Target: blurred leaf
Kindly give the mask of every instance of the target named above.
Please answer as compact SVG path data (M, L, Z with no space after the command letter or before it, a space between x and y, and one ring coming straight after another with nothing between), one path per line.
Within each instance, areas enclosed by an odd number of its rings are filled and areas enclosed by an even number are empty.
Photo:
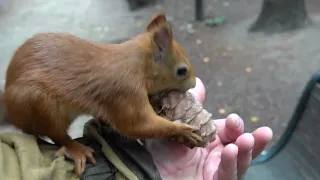
M187 29L193 29L194 25L193 27L193 24L189 24L191 23L187 24Z
M202 42L200 39L197 39L196 41L196 45L197 43L198 45L203 43Z
M218 17L217 17L210 19L206 21L206 25L210 27L214 27L219 25L225 22L227 18L224 16L220 16Z
M208 57L204 57L203 60L204 63L208 63L210 60Z
M222 108L220 109L219 110L220 115L221 114L225 114L226 112L226 110Z
M256 122L259 120L259 117L253 116L252 118L251 116L251 121L255 123Z
M141 27L143 24L143 22L141 21L137 21L136 23L136 27Z
M192 34L193 32L194 34L195 30L193 24L187 24L187 32Z

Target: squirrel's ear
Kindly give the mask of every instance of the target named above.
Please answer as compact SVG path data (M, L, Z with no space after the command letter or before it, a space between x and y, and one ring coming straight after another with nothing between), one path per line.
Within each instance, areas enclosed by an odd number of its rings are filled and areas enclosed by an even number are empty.
M153 33L153 47L155 62L158 63L162 62L167 56L170 50L172 41L170 34L170 32L167 26L165 26L158 30Z
M165 15L161 13L158 13L158 14L154 16L147 26L146 30L152 33L153 42L154 56L156 63L158 63L162 62L169 52L170 49L172 45L172 30L171 25L167 23Z

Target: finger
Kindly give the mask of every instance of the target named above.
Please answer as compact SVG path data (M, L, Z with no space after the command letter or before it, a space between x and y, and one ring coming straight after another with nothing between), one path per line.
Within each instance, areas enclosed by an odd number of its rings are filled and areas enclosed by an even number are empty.
M222 143L227 144L227 143L234 142L244 131L244 123L242 119L236 114L231 114L226 118L225 122L224 120L215 120L215 124L217 125L218 130L218 134L220 138Z
M221 157L221 161L218 168L217 173L218 173L217 175L219 180L236 180L237 178L237 165L238 147L234 144L229 144L222 150Z
M254 144L254 139L253 135L249 133L245 133L238 138L235 143L238 147L238 157L237 161L238 167L237 171L238 173L238 179L241 179L244 175L250 164L252 159L252 151Z
M204 85L201 80L197 77L196 80L196 86L193 88L188 90L188 93L189 91L192 95L193 93L194 98L201 103L203 103L205 99L205 89Z
M265 148L266 146L271 140L273 136L273 134L272 130L268 127L261 127L257 129L252 133L252 134L254 138L254 145L253 149L252 156L253 159L257 157Z

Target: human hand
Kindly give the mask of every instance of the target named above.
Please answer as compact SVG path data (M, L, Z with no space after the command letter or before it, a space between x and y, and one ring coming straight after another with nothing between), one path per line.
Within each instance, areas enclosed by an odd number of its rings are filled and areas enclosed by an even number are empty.
M261 127L250 133L244 133L244 122L237 114L231 114L225 119L215 120L218 129L218 133L214 142L210 143L207 147L190 149L186 146L165 140L148 140L145 147L149 150L160 173L161 177L165 180L178 179L189 180L238 180L243 177L251 162L251 160L258 156L263 150L267 144L272 138L272 130L267 127ZM197 86L189 92L195 93L195 98L201 102L204 100L204 88L201 81L197 79Z

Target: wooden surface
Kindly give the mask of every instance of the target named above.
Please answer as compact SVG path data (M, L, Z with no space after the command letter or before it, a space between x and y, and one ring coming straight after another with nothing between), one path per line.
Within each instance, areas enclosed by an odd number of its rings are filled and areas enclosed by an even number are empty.
M248 171L245 180L320 180L320 146L318 138L320 137L320 85L317 85L313 90L310 100L309 100L307 108L296 130L293 134L292 138L283 150L273 159L265 164L261 165L252 166Z

